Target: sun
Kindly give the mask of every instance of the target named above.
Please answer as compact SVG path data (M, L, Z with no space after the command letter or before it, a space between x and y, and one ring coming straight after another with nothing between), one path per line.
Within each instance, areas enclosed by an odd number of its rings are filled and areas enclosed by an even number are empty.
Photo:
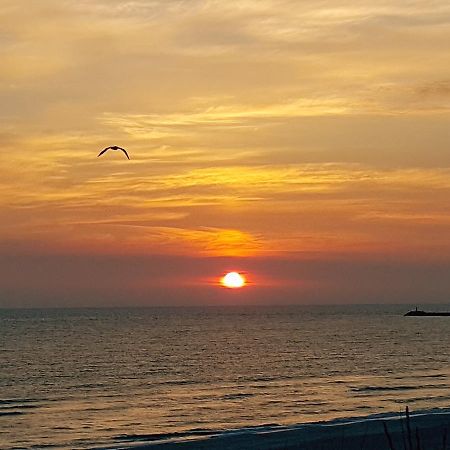
M240 288L245 286L246 285L246 281L245 277L237 272L230 272L225 275L225 276L221 278L221 282L222 286L229 288Z

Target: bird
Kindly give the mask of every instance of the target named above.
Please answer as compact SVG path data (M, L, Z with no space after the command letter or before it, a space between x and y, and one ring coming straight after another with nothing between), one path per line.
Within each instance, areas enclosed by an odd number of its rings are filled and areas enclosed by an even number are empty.
M110 149L113 150L119 150L123 151L128 159L129 161L130 159L130 158L127 152L124 148L117 146L111 146L107 147L100 152L97 157L101 156L103 154L108 150Z

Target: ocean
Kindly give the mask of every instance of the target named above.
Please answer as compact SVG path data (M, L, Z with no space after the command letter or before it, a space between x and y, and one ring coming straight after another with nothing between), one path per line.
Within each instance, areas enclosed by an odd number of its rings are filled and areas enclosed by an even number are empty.
M231 307L0 310L0 448L125 448L141 443L151 445L261 427L285 426L401 412L407 404L411 410L430 411L450 408L450 317L402 317L413 305L362 305L356 306ZM449 305L426 306L430 310L449 310Z

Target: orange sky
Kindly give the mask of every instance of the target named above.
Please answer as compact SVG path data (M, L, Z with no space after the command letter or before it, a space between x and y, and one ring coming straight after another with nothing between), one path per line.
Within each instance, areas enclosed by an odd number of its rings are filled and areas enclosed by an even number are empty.
M244 270L255 282L245 292L230 295L233 302L291 303L449 301L450 283L447 279L450 259L450 5L443 1L341 1L301 2L290 0L199 1L42 0L38 2L3 0L0 9L2 69L0 73L2 160L0 164L0 274L0 306L227 303L231 298L206 280L219 279L226 270ZM129 150L131 162L116 152L95 158L104 146L117 144ZM117 269L123 278L111 281Z

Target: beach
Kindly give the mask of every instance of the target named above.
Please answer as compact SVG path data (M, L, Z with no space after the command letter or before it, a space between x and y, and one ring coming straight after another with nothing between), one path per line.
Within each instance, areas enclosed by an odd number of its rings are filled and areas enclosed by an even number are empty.
M367 417L301 425L289 427L263 426L251 429L231 430L226 432L210 433L202 437L200 431L197 439L172 436L171 441L160 442L154 441L157 436L128 436L129 444L119 444L113 448L122 449L132 448L143 450L152 448L167 450L175 449L188 450L226 449L230 450L247 449L257 450L294 449L317 450L371 450L394 449L401 450L410 448L426 450L445 450L450 448L448 436L450 429L450 410L436 410L413 413L408 423L404 414L376 415Z

